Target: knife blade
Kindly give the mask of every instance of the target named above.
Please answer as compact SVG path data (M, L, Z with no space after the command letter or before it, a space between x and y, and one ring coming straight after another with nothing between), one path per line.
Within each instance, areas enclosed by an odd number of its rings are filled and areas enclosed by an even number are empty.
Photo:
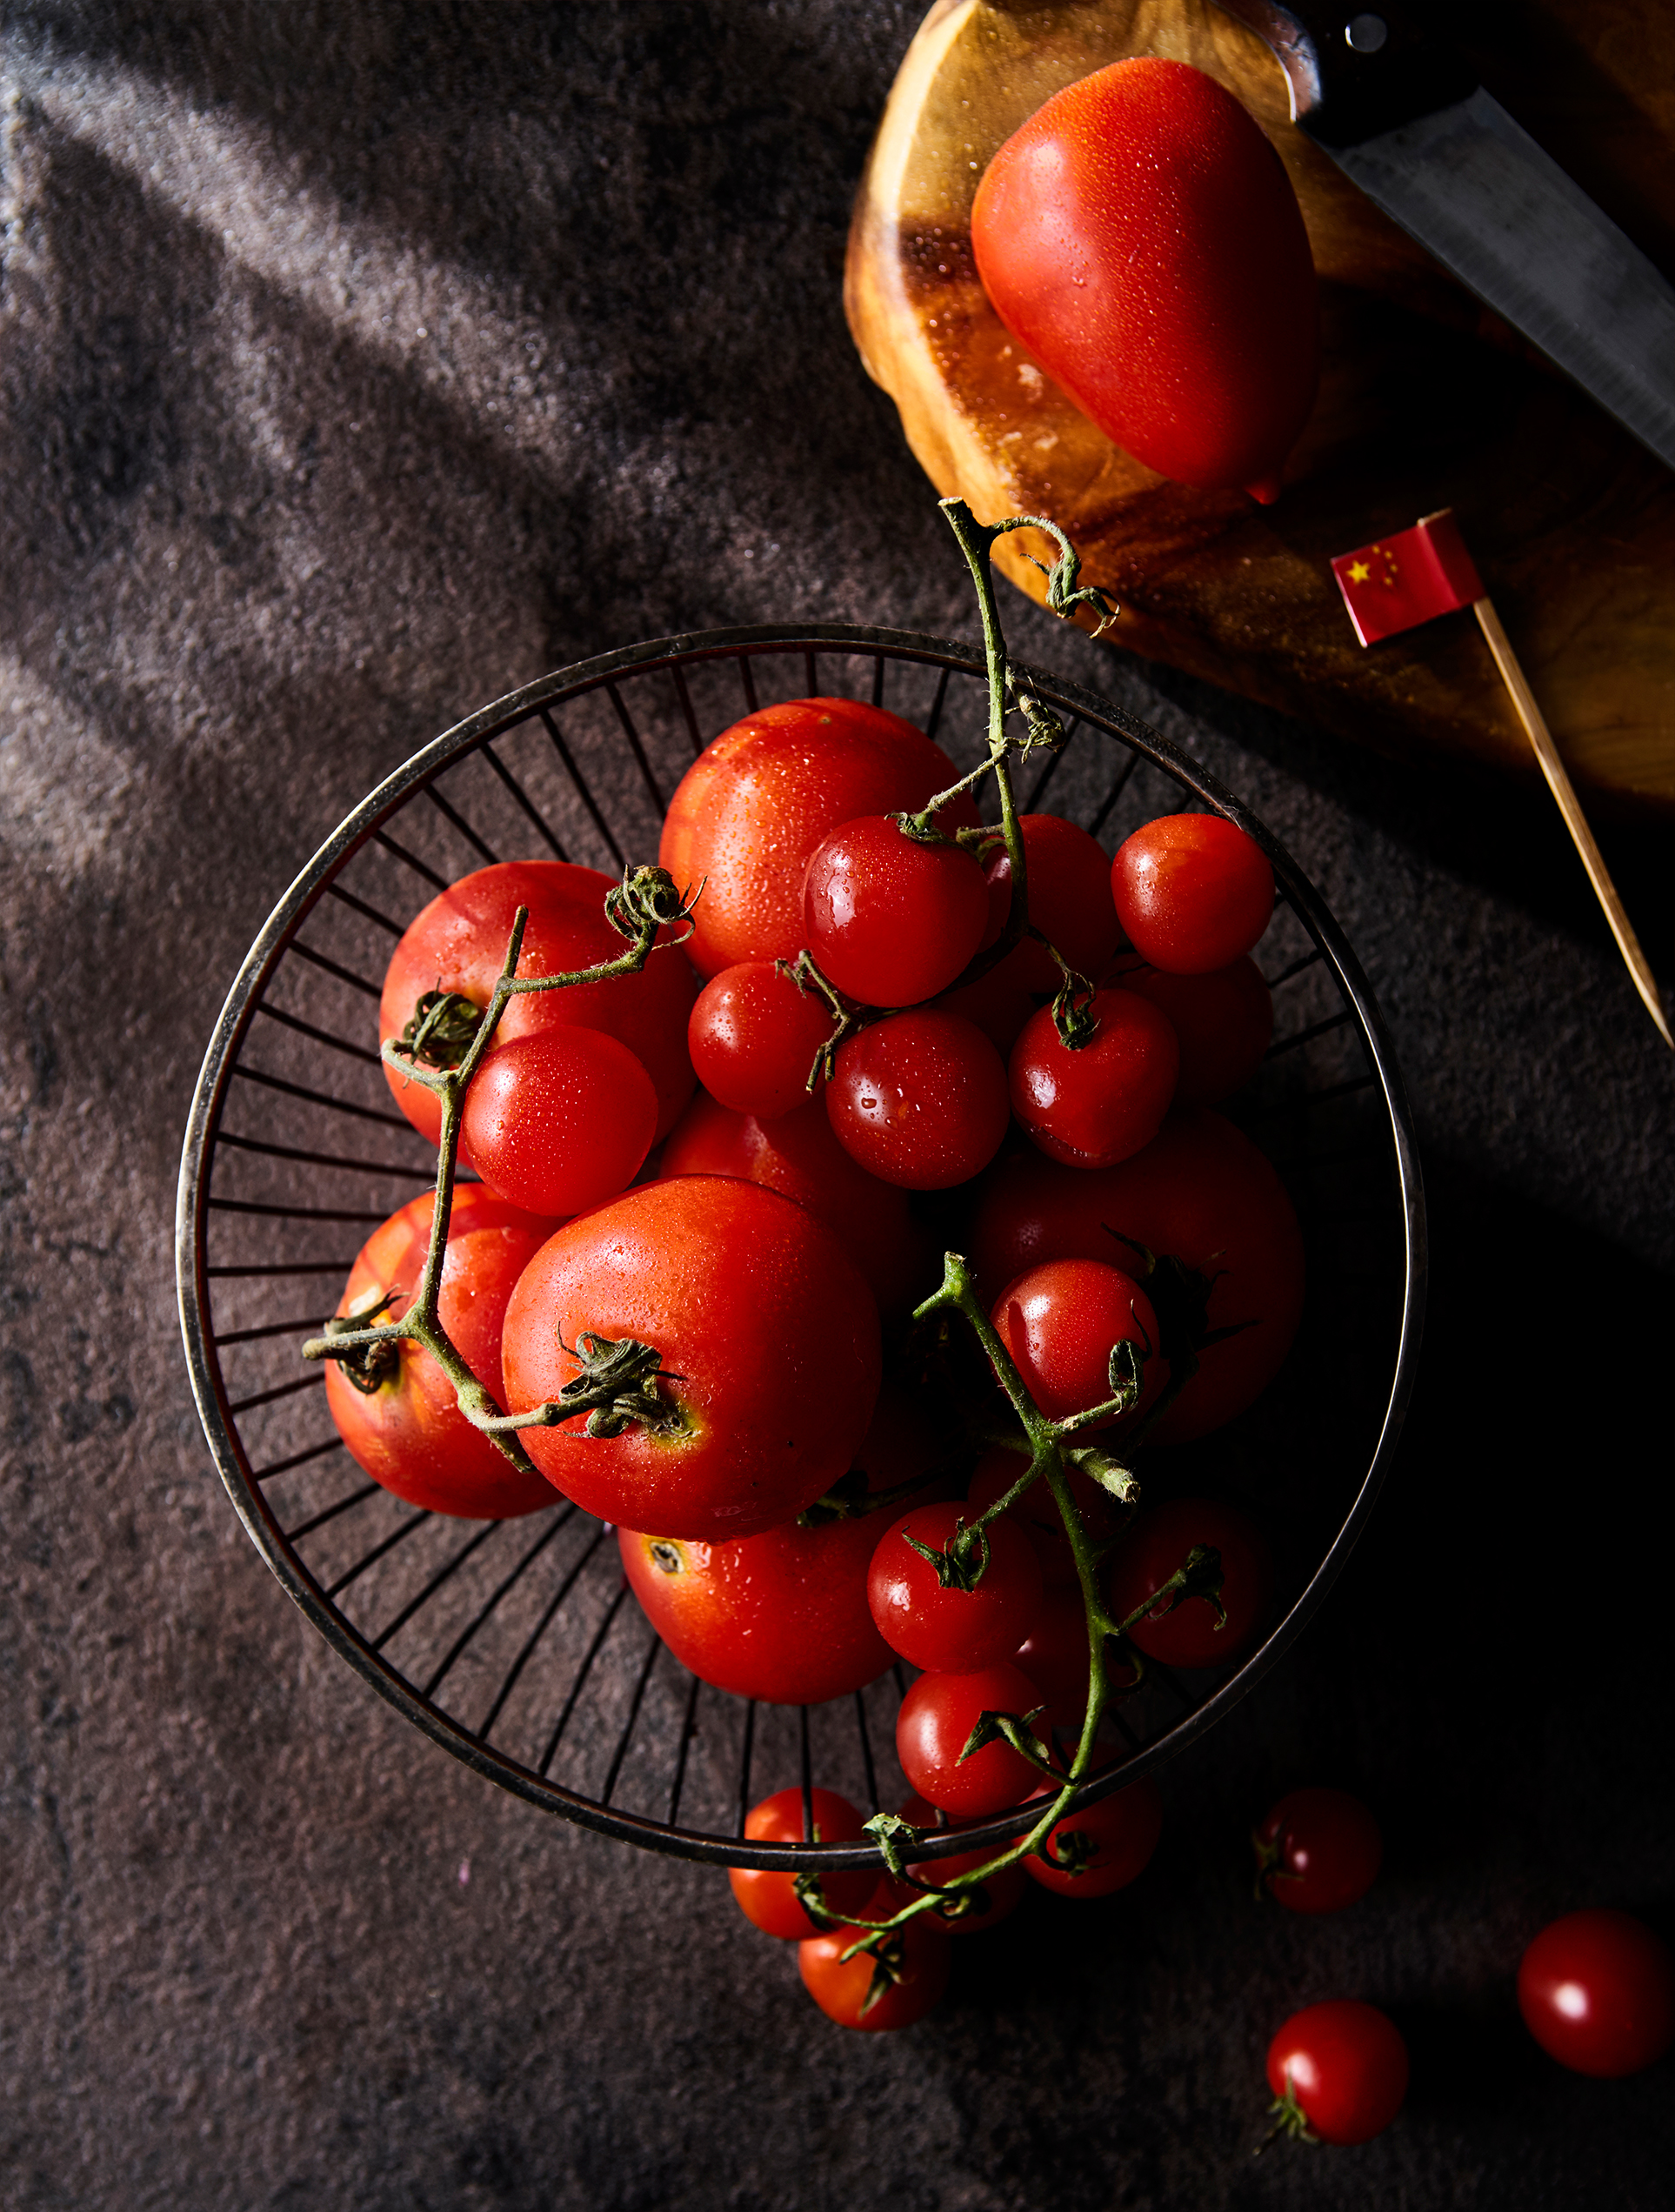
M1293 118L1378 206L1506 321L1518 329L1666 464L1675 469L1675 288L1484 88L1467 65L1393 5L1356 13L1350 6L1271 5L1269 0L1218 0L1272 47L1290 82Z

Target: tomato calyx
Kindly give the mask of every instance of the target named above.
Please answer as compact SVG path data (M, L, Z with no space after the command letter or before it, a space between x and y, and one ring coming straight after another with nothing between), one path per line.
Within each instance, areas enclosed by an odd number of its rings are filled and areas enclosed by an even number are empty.
M1254 2147L1252 2156L1258 2156L1282 2135L1298 2142L1318 2147L1322 2139L1313 2129L1297 2097L1294 2081L1287 2071L1285 2095L1275 2099L1269 2109L1271 2124L1261 2141Z
M903 1530L901 1539L934 1568L939 1587L969 1592L976 1589L990 1563L990 1547L985 1530L980 1522L969 1527L961 1517L956 1520L954 1532L945 1549L935 1549Z
M625 870L623 882L607 893L604 903L606 919L623 938L636 942L647 933L687 923L684 935L669 941L679 945L692 934L691 914L705 885L681 890L667 870L654 865L644 864Z
M580 1373L561 1388L557 1402L563 1420L589 1409L584 1433L592 1439L613 1439L637 1423L654 1434L682 1433L688 1425L679 1406L658 1393L659 1380L681 1380L683 1377L663 1374L661 1351L632 1338L611 1340L584 1329L574 1348L560 1340L561 1347L579 1363Z
M387 1337L370 1343L357 1342L330 1352L345 1379L362 1394L370 1396L399 1376L402 1360L397 1344ZM377 1322L401 1293L396 1286L380 1291L375 1288L357 1300L346 1314L329 1318L324 1325L327 1340L361 1331Z
M1040 938L1061 969L1062 986L1051 1002L1052 1020L1058 1039L1068 1051L1081 1051L1092 1042L1101 1026L1091 1010L1096 994L1094 986L1086 978L1070 967L1045 939ZM1031 934L1040 937L1041 932L1031 930Z
M1047 1709L1045 1704L1035 1707L1024 1715L985 1710L981 1712L956 1763L962 1763L994 1742L1003 1742L1036 1768L1057 1782L1064 1781L1063 1768L1053 1761L1046 1745L1037 1736L1029 1723Z
M1050 1833L1036 1854L1047 1864L1073 1878L1083 1875L1098 1857L1099 1840L1084 1830L1072 1829L1068 1831Z
M485 1010L461 993L437 990L424 993L416 1003L414 1012L390 1049L428 1068L452 1072L464 1060L477 1038Z

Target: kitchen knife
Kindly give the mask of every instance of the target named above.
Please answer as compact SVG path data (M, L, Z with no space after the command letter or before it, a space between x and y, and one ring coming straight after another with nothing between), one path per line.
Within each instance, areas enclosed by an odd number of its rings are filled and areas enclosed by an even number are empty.
M1271 0L1218 0L1272 47L1290 82L1293 118L1378 205L1506 321L1515 326L1668 465L1675 468L1675 289L1478 82L1469 64L1394 6L1271 5Z

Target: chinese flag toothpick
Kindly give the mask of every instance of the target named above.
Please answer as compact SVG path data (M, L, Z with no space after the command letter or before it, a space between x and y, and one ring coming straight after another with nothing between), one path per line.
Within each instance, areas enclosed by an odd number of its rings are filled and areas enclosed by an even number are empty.
M1464 543L1451 510L1442 510L1406 531L1331 559L1331 567L1363 646L1466 605L1475 613L1510 696L1569 830L1637 989L1665 1043L1675 1048L1653 976L1604 862L1545 722Z

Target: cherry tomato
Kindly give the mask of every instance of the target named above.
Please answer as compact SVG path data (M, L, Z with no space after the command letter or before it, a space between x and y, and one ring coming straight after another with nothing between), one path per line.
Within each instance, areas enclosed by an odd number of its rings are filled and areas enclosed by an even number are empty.
M1218 815L1182 814L1158 818L1133 832L1118 850L1111 867L1111 891L1117 913L1133 946L1153 967L1171 974L1198 975L1225 968L1250 952L1266 929L1275 898L1271 865L1255 841L1233 823Z
M1214 1105L1233 1094L1255 1074L1266 1053L1272 1031L1272 998L1256 964L1247 956L1225 967L1198 975L1174 975L1138 966L1112 978L1121 987L1149 999L1165 1014L1175 1032L1181 1057L1174 1099L1181 1106Z
M783 1941L803 1940L823 1933L828 1923L815 1921L796 1895L794 1874L764 1869L729 1868L731 1891L746 1917L767 1934ZM805 1840L804 1798L800 1787L783 1790L757 1803L746 1816L744 1834L749 1841L795 1841ZM817 1787L811 1790L812 1840L829 1843L865 1840L863 1815L841 1794ZM876 1868L851 1871L825 1871L819 1875L824 1900L837 1913L860 1915L868 1904L878 1884Z
M1181 1567L1193 1546L1214 1547L1222 1557L1224 1624L1218 1625L1216 1609L1208 1597L1190 1596L1170 1609L1168 1601L1140 1619L1127 1634L1141 1653L1166 1665L1191 1668L1220 1666L1243 1654L1266 1614L1273 1579L1267 1544L1248 1519L1228 1506L1200 1499L1178 1499L1142 1509L1114 1552L1108 1576L1112 1618L1123 1622Z
M1149 1433L1149 1441L1175 1444L1205 1435L1248 1406L1276 1373L1295 1333L1302 1306L1305 1261L1295 1213L1271 1165L1250 1140L1220 1116L1203 1110L1171 1116L1154 1142L1131 1159L1095 1175L1064 1168L1023 1148L1000 1157L984 1177L968 1246L982 1295L991 1300L1014 1278L1044 1260L1088 1256L1127 1268L1143 1266L1124 1237L1159 1254L1172 1254L1213 1281L1206 1313L1210 1330L1250 1324L1199 1353L1200 1368Z
M1024 1027L1012 1050L1008 1072L1012 1109L1036 1146L1057 1161L1085 1169L1109 1167L1144 1148L1156 1136L1173 1096L1178 1067L1178 1047L1167 1018L1148 1000L1124 990L1100 989L1086 1010L1095 1026L1091 1040L1074 1049L1061 1040L1051 1006L1043 1006Z
M1003 1663L966 1674L924 1673L911 1686L898 1712L896 1735L898 1755L910 1785L930 1802L958 1817L977 1819L1016 1804L1032 1789L1038 1771L1003 1740L991 1742L964 1760L960 1757L983 1712L1008 1713L1021 1719L1043 1702L1035 1685L1013 1665Z
M1405 2096L1410 2072L1406 2048L1398 2029L1385 2013L1364 2002L1340 1999L1308 2007L1287 2021L1271 2042L1266 2061L1266 2080L1276 2099L1290 2093L1314 2133L1325 2142L1344 2147L1366 2142L1379 2134L1393 2121Z
M805 1527L792 1520L759 1534L713 1545L620 1529L617 1540L626 1576L649 1620L678 1661L702 1680L731 1694L772 1703L811 1704L849 1694L886 1673L895 1655L878 1634L867 1603L868 1572L887 1511ZM856 1459L870 1491L889 1489L922 1474L941 1448L933 1426L914 1401L887 1384Z
M836 1239L801 1207L751 1183L702 1175L641 1186L561 1227L528 1264L506 1310L503 1354L508 1410L521 1412L553 1400L578 1375L584 1336L608 1347L637 1343L661 1355L661 1370L646 1386L658 1420L633 1417L616 1433L598 1432L604 1411L522 1432L531 1456L554 1485L587 1511L623 1525L711 1541L756 1534L796 1516L847 1469L871 1417L881 1375L878 1307Z
M807 861L829 832L859 815L916 811L959 774L942 749L902 718L852 700L824 698L781 703L752 714L714 738L683 778L664 820L659 859L682 887L704 883L688 950L693 963L705 977L746 959L793 959L803 946L802 885ZM963 794L938 817L947 830L978 825L977 810Z
M1026 1893L1026 1880L1021 1865L1016 1861L977 1885L982 1901L980 1909L955 1902L951 1913L938 1907L929 1915L955 1937L984 1932L1011 1915ZM982 1867L996 1856L1000 1847L991 1846L978 1850L908 1863L912 1882L901 1882L887 1875L870 1917L880 1918L898 1911L916 1895L915 1888L945 1888L957 1875ZM898 1815L919 1829L958 1828L963 1823L950 1821L926 1800L914 1793L898 1807ZM968 1890L963 1895L970 1901L978 1894Z
M972 1179L995 1157L1010 1126L1006 1071L989 1039L972 1023L938 1007L915 1007L864 1028L839 1048L825 1096L826 1114L841 1145L859 1165L883 1181L909 1189L945 1189Z
M573 1028L531 1032L490 1049L470 1086L462 1118L460 1154L490 1187L513 1204L551 1218L572 1214L615 1195L630 1185L651 1148L657 1119L657 1099L651 1079L626 1046L605 1032Z
M1373 1815L1359 1800L1335 1788L1311 1787L1291 1792L1276 1804L1253 1834L1259 1880L1268 1894L1291 1912L1312 1915L1335 1912L1359 1900L1371 1886L1382 1860L1382 1839Z
M1051 814L1028 814L1019 817L1028 873L1029 919L1072 969L1091 980L1098 979L1111 959L1120 934L1110 889L1110 862L1096 839L1075 824ZM987 860L984 870L991 902L984 945L996 942L1008 918L1011 892L1011 858L1003 845ZM1020 978L1031 990L1056 993L1062 980L1060 968L1043 945L1026 938L1008 958L1018 961Z
M799 1967L805 1987L823 2011L838 2025L867 2031L891 2031L911 2025L931 2010L946 1988L951 1958L947 1932L928 1913L920 1915L886 1939L883 1962L867 1952L845 1961L843 1955L858 1938L854 1929L808 1939L799 1945Z
M1079 1586L1073 1582L1047 1587L1028 1636L1012 1656L1013 1662L1035 1683L1047 1702L1046 1724L1067 1734L1079 1734L1084 1719L1090 1681L1090 1649L1085 1610ZM1112 1687L1124 1688L1131 1680L1130 1670L1106 1653L1102 1654Z
M863 1273L886 1315L900 1313L930 1293L941 1277L931 1240L911 1215L905 1193L867 1173L837 1139L820 1098L766 1122L730 1111L700 1093L663 1149L663 1177L737 1176L776 1191L804 1208L832 1231Z
M517 906L526 906L530 915L516 972L526 977L574 971L621 957L627 944L604 916L604 901L617 879L596 870L556 860L496 864L460 879L426 906L404 933L385 972L378 1035L385 1040L400 1037L424 995L437 991L457 993L479 1007L486 1006L501 970ZM651 1076L658 1099L657 1136L668 1133L692 1093L694 1079L686 1048L686 1022L699 985L684 951L673 948L677 932L667 930L640 973L511 999L495 1034L497 1047L539 1031L574 1026L606 1032L626 1045ZM386 1076L399 1106L413 1126L435 1144L440 1131L440 1102L430 1090L386 1066Z
M1133 1881L1151 1861L1162 1831L1162 1801L1155 1782L1148 1775L1091 1806L1071 1813L1050 1832L1041 1852L1031 1852L1023 1861L1027 1875L1039 1886L1063 1896L1091 1899L1109 1895ZM1095 1771L1111 1763L1114 1753L1095 1754Z
M881 1535L869 1569L868 1596L873 1620L886 1642L915 1666L944 1673L971 1674L1011 1656L1040 1607L1043 1587L1040 1567L1028 1538L1003 1514L983 1533L988 1559L973 1587L945 1584L919 1547L947 1556L964 1519L959 1504L918 1505Z
M1318 379L1318 315L1312 256L1296 197L1279 157L1242 104L1210 76L1177 61L1144 57L1101 68L1056 93L999 149L980 182L971 215L971 240L979 276L1001 320L1098 427L1147 466L1183 485L1247 490L1264 501L1277 495L1280 469L1311 413Z
M750 961L723 969L701 991L689 1019L688 1041L693 1066L705 1091L728 1108L766 1121L810 1102L809 1078L816 1056L832 1032L834 1016L817 992L804 990L771 961Z
M970 1021L984 1032L1004 1059L1042 1001L1031 985L1032 952L1040 949L1025 940L977 980L945 992L935 1002L938 1007Z
M363 1378L374 1387L359 1389L337 1360L324 1363L327 1403L347 1449L369 1475L408 1503L444 1514L488 1519L511 1518L552 1504L552 1491L542 1476L521 1474L458 1409L454 1387L429 1354L405 1342L380 1353ZM497 1393L500 1377L502 1325L508 1301L524 1267L556 1225L519 1211L477 1184L456 1186L438 1297L438 1313L444 1330L481 1381ZM337 1313L358 1313L367 1319L399 1319L407 1312L423 1270L434 1212L434 1193L428 1192L403 1207L372 1233L353 1264Z
M826 837L809 859L802 888L804 939L823 973L841 991L864 1005L895 1007L916 1005L952 985L977 952L989 915L988 894L983 870L974 857L956 844L924 844L904 834L887 816L870 814L843 823Z
M1038 1480L1006 1516L1021 1525L1035 1547L1047 1588L1078 1587L1074 1560L1053 1494L1044 1477ZM968 1512L980 1514L1011 1488L1029 1464L1023 1456L996 1447L979 1461L968 1487ZM1118 1527L1118 1509L1112 1498L1081 1470L1071 1468L1067 1474L1072 1499L1091 1543L1104 1543Z
M1118 1343L1131 1342L1143 1356L1140 1394L1128 1413L1091 1425L1087 1435L1138 1418L1156 1398L1166 1378L1166 1366L1157 1355L1160 1331L1145 1291L1118 1268L1097 1260L1067 1260L1047 1262L1022 1274L1003 1292L991 1310L991 1322L1040 1411L1055 1422L1087 1411L1114 1395L1109 1378L1109 1360Z
M1518 2001L1527 2028L1547 2054L1576 2072L1605 2079L1626 2076L1655 2063L1675 2041L1675 1963L1662 1940L1642 1921L1621 1911L1597 1908L1573 1912L1547 1925L1525 1951L1518 1975Z

